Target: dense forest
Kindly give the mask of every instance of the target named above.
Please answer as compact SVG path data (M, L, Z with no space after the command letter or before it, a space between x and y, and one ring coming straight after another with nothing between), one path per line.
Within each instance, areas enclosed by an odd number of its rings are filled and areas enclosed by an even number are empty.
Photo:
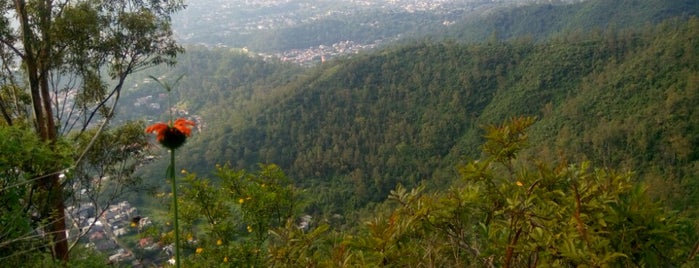
M237 100L205 91L188 92L179 101L191 103L208 103L201 115L210 120L205 128L191 143L182 159L194 171L205 174L211 165L229 163L241 168L253 168L258 163L274 163L282 167L303 186L318 184L323 187L350 192L327 194L339 203L344 200L380 201L398 184L414 186L423 181L438 185L445 185L454 174L452 166L465 158L474 159L480 157L478 146L482 141L479 125L499 122L515 115L531 115L540 118L532 129L537 153L545 148L552 158L563 152L568 159L589 160L598 165L636 170L639 176L652 176L660 166L686 167L673 161L693 161L696 154L692 149L697 137L686 136L692 129L693 71L696 67L696 46L692 45L692 25L695 21L669 21L650 29L573 34L544 43L536 43L527 39L474 45L455 43L424 43L388 48L382 51L330 62L302 74L289 72L268 75L276 78L269 81L291 81L274 89L250 84L216 94L240 94ZM240 72L235 74L264 73L259 68ZM678 146L688 150L678 155L671 153ZM673 177L692 172L675 170Z
M691 0L674 0L670 1L656 0L638 0L596 1L580 1L574 4L566 4L560 1L548 1L549 3L537 5L526 5L519 8L511 8L497 9L482 16L467 16L457 24L442 30L435 36L443 36L469 42L479 42L492 38L504 40L523 37L533 38L538 40L552 38L562 34L574 33L594 29L620 30L628 28L637 28L648 27L670 18L693 16L699 15L699 3Z
M194 194L226 199L211 184L229 185L245 205L248 197L269 210L241 206L241 220L230 223L245 234L246 225L275 231L231 244L227 252L210 252L211 263L236 248L253 256L239 256L235 259L277 265L299 265L374 266L404 264L485 266L556 265L692 265L695 253L697 146L696 115L699 63L699 18L685 19L671 19L648 28L571 33L540 43L527 38L478 44L451 42L422 42L339 59L305 71L270 74L289 80L270 91L259 85L238 91L240 101L207 106L200 113L211 120L182 150L178 162L187 169ZM281 210L277 206L286 206L287 215L312 215L316 229L306 232L268 212ZM237 247L261 247L270 240L267 257ZM569 222L571 229L546 229L553 223ZM190 101L205 97L189 91L180 101ZM192 206L207 210L194 197ZM266 190L264 185L280 185L276 190ZM242 186L234 181L250 176ZM280 63L259 63L274 68ZM523 196L516 190L527 186ZM229 206L237 207L235 197ZM666 254L659 248L672 248Z
M0 223L10 231L0 232L1 261L24 261L31 265L50 265L48 249L39 247L41 239L23 241L20 230L31 230L30 221L17 220L24 198L34 190L20 182L29 174L39 174L67 166L77 157L84 163L63 174L84 183L99 183L95 201L114 200L122 194L142 211L122 240L135 259L145 263L164 258L165 252L140 245L144 240L167 246L177 239L171 221L173 210L178 210L185 267L385 267L408 266L451 267L534 267L538 266L691 267L697 265L698 241L699 117L695 113L699 98L699 8L694 1L628 1L584 1L574 4L544 4L492 11L489 16L464 22L434 36L399 42L366 52L335 58L313 67L302 67L237 49L188 46L174 66L156 66L126 79L122 104L106 129L91 129L51 143L42 142L22 125L2 124L0 149L14 156L0 159L2 213ZM169 120L173 115L193 120L193 134L177 152L175 173L167 149L146 142L145 125ZM91 267L104 265L102 253L83 249L71 251L73 265ZM172 183L162 180L166 174L177 178L179 210L169 206ZM75 202L87 193L76 184L65 188L66 199ZM0 97L7 98L12 91L5 86ZM141 226L141 215L153 221ZM477 20L487 30L474 30ZM337 22L336 27L345 28L352 23ZM602 11L619 10L619 17Z

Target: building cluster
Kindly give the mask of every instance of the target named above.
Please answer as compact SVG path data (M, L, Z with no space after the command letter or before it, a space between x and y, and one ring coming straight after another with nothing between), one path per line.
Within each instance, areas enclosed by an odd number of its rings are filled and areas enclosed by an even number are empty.
M133 104L135 107L139 107L144 106L149 107L149 108L154 110L158 110L161 108L160 103L156 102L153 101L153 95L150 95L146 96L140 97L135 100Z
M83 203L73 206L66 207L66 214L69 218L68 221L72 228L68 233L70 239L79 239L85 242L87 246L109 255L109 262L122 262L134 259L134 255L131 249L120 242L119 237L139 232L152 223L148 217L143 217L139 216L135 207L131 206L128 201L124 201L111 205L104 211L100 211L91 203ZM157 245L150 242L139 246L153 250L157 249Z
M285 61L297 63L306 66L312 65L323 62L328 59L342 55L355 54L365 50L371 49L377 46L378 42L370 44L362 44L347 40L336 43L330 46L321 45L316 47L311 47L307 49L297 49L271 54L260 53L260 55L265 58L269 58L273 57Z
M234 40L238 37L254 35L262 32L287 28L323 20L327 18L335 18L348 17L369 10L382 10L388 12L431 12L437 14L451 14L456 10L467 10L472 11L480 7L508 5L529 2L537 0L468 0L464 1L448 0L354 0L334 1L290 0L257 0L237 1L214 0L190 3L189 7L174 18L175 31L182 42L207 46L227 47L227 40ZM376 42L369 44L361 44L351 40L347 40L328 46L319 46L306 49L296 49L273 54L266 54L261 56L275 56L283 60L295 62L305 65L322 62L323 58L328 59L338 55L345 55L376 46ZM447 26L455 23L452 19L446 17L443 24Z
M158 93L156 94L150 94L141 96L134 99L132 103L133 107L120 113L127 113L127 116L150 115L159 114L170 114L178 118L186 118L195 122L197 131L201 131L205 127L201 115L190 114L188 109L186 107L176 106L171 107L169 112L161 110L167 107L168 97L168 93ZM135 91L144 86L154 81L150 78L144 78L140 83L136 83L128 90ZM157 78L163 80L167 78L165 75ZM147 124L153 123L154 120L148 120Z

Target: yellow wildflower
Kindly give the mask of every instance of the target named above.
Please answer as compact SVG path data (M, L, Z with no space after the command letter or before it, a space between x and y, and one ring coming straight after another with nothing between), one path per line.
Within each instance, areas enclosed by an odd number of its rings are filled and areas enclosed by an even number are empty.
M228 257L226 257L228 256L224 257L223 262L226 263L228 262Z
M241 204L243 204L245 201L245 199L241 198L237 201Z
M218 239L216 243L216 244L220 246L221 244L222 246L222 242L223 243L221 239Z
M247 227L247 231L250 232L254 231L253 230L253 228L252 227L248 225Z
M195 254L201 254L203 252L203 248L199 247L198 247L195 252L197 253Z
M524 184L520 181L516 181L516 185L522 187L523 185Z

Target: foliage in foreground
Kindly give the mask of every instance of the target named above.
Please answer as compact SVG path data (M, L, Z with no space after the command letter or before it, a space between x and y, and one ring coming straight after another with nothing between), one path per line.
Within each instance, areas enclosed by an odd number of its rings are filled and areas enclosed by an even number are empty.
M80 221L80 208L94 208L96 215L101 215L126 192L144 190L140 183L140 178L133 176L133 171L146 157L142 150L147 144L143 130L143 124L139 122L131 122L115 128L107 127L93 142L89 150L85 150L95 134L94 130L85 131L87 135L79 136L75 139L63 138L53 144L40 140L37 134L25 125L0 126L0 198L0 263L21 263L23 267L48 267L64 265L52 257L52 236L42 230L51 223L47 219L39 217L39 211L49 208L42 200L48 197L38 192L34 183L44 177L53 174L62 174L64 187L62 195L66 198L65 203L69 208L67 214L69 223ZM84 248L83 242L87 239L89 231L69 227L69 239L70 267L96 267L96 263L106 264L105 258L97 256L98 252L93 248Z
M36 256L22 253L46 249L46 241L41 240L42 236L35 229L45 227L47 222L36 220L34 216L38 210L43 209L40 199L44 197L36 194L32 182L38 180L44 174L54 174L63 170L71 161L69 157L70 151L65 143L58 143L53 148L46 142L42 142L36 134L20 126L6 126L0 125L0 167L0 227L0 262L17 262L24 263L34 260Z
M222 185L216 186L209 180L190 175L185 179L190 183L182 199L188 209L184 216L191 233L188 266L205 267L233 265L281 267L378 267L417 266L440 267L518 267L547 266L618 267L640 266L655 267L696 265L693 246L697 239L695 227L689 218L667 210L647 197L642 184L632 182L632 174L594 168L590 164L546 163L536 159L522 159L517 155L527 144L527 128L535 121L531 118L515 118L501 125L486 127L486 142L482 148L487 157L458 166L460 177L458 184L443 192L428 193L421 187L409 189L400 186L391 192L388 203L375 212L358 229L344 230L330 218L313 222L306 217L298 221L299 192L290 186L289 180L277 166L265 166L257 173L232 170L226 167L216 169Z

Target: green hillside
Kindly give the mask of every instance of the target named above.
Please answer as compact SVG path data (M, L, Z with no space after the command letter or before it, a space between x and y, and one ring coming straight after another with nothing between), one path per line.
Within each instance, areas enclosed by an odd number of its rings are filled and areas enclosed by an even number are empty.
M3 114L0 167L0 211L0 261L45 267L163 266L172 259L184 267L695 267L699 266L699 193L699 4L694 1L585 1L520 6L490 11L448 27L447 32L432 30L437 17L418 12L408 27L431 32L419 41L405 39L370 51L333 58L308 68L241 49L188 47L175 66L159 66L133 76L113 92L122 104L115 119L96 128L86 122L84 132L66 134L64 138L42 143L31 129L30 103L38 104L37 94L23 94L9 65L0 94ZM360 28L347 32L353 22L348 18L338 18L321 27L312 23L263 37L258 45L272 48L293 47L347 34L370 41L372 34L395 35L393 31L364 34ZM45 224L64 223L63 212L71 214L71 251L61 245L65 226L42 230ZM66 107L73 95L70 81L64 89L40 94ZM93 88L86 86L72 107L96 102L87 97ZM287 40L315 33L317 38L294 42L272 41L278 33ZM111 116L103 101L88 115ZM58 251L64 251L71 263L57 261ZM397 14L382 20L400 22L406 14ZM81 231L86 227L100 229L98 234ZM162 124L173 118L185 118L172 124Z
M544 116L533 135L552 149L569 151L571 158L578 159L585 158L604 166L635 171L640 180L650 183L650 189L671 204L679 204L674 200L681 200L680 209L696 208L697 168L699 137L696 108L699 103L697 93L699 89L699 43L696 39L699 22L695 17L685 23L670 22L662 24L635 41L640 46L636 49L622 53L619 59L606 62L600 70L585 78L575 87L575 91L566 98L552 103L553 109L543 108Z
M305 73L242 106L221 97L201 110L207 126L183 151L181 161L193 170L205 174L215 164L229 163L242 168L254 168L257 163L276 163L301 185L312 191L320 189L332 200L329 204L361 205L368 201L381 201L398 183L411 187L423 181L436 186L449 185L454 175L454 166L461 160L479 158L482 139L480 125L496 123L516 115L533 115L540 118L532 128L533 152L553 158L560 156L576 160L587 159L597 165L635 170L643 180L652 180L658 193L668 197L676 189L690 190L697 153L693 149L698 141L692 113L696 98L697 44L696 19L670 21L656 27L633 31L574 34L544 43L534 43L524 40L502 43L467 45L456 43L424 43L390 48L382 51L329 62ZM196 100L197 93L184 93L189 99Z
M484 43L433 40L395 45L380 50L339 58L307 70L220 49L214 57L207 57L207 50L195 50L196 57L185 56L184 61L210 67L216 75L198 74L195 67L176 97L204 120L202 128L178 153L177 166L187 170L183 175L186 228L193 231L202 242L203 255L191 254L188 259L192 265L215 265L223 258L238 265L279 266L393 266L407 265L484 267L549 265L558 267L593 266L695 266L699 160L699 130L695 112L699 99L699 20L684 9L677 9L678 18L645 22L643 28L633 23L582 31L546 28L546 36L491 39ZM160 161L148 166L145 177L160 178L166 164ZM646 19L659 13L643 13ZM305 222L307 213L315 221Z
M494 10L481 16L469 16L459 23L439 32L436 36L441 37L445 36L468 42L480 42L494 38L504 40L526 36L538 40L546 40L561 34L578 33L594 30L637 28L648 27L670 18L694 16L699 15L699 2L690 0L619 0L615 1L597 0L587 0L570 4L554 1L544 4L528 5L516 8L510 8Z

